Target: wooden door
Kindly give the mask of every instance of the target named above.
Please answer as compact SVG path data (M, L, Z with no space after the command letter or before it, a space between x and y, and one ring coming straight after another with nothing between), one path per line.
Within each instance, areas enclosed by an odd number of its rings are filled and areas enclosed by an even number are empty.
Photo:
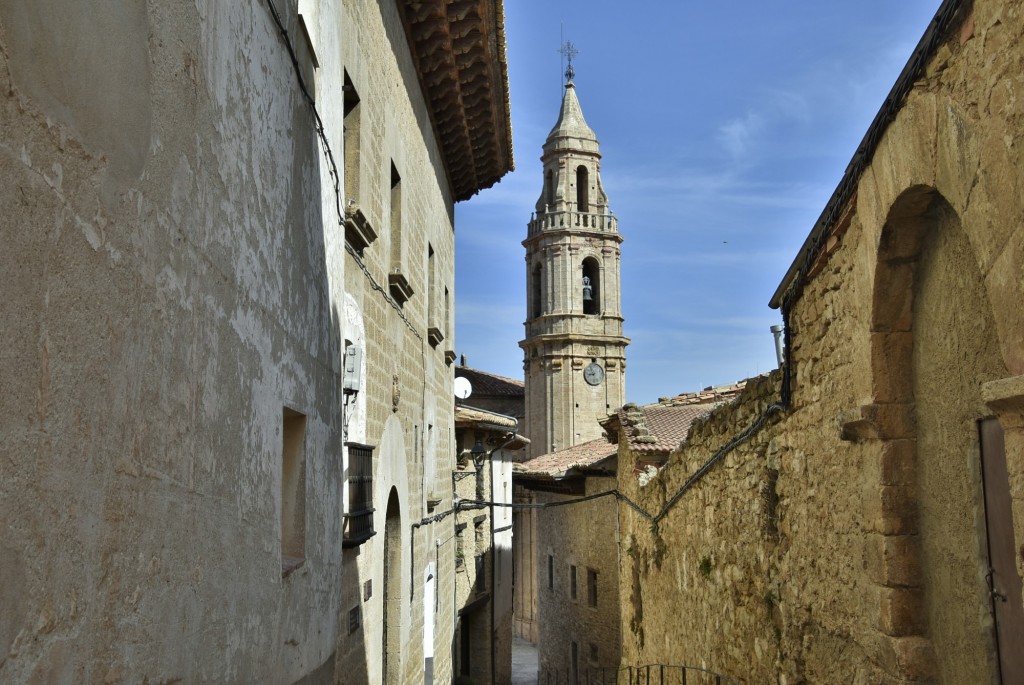
M980 422L982 470L990 565L989 580L1001 677L1005 685L1024 683L1024 607L1022 603L1022 584L1015 565L1014 535L1003 431L997 420L991 417Z

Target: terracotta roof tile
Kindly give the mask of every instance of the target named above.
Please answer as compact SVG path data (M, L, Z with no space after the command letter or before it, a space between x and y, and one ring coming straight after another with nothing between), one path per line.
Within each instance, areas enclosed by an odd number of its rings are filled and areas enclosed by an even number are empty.
M521 381L493 374L463 366L458 366L455 371L455 377L464 377L472 384L473 394L492 396L509 396L524 397L524 383Z
M515 418L494 413L488 411L462 405L455 408L455 420L456 424L465 423L484 423L499 427L515 430L518 426L518 422Z
M705 388L700 391L682 394L669 398L662 398L658 403L640 406L630 403L623 406L610 420L618 422L620 438L627 440L630 450L638 455L666 455L677 448L686 438L693 423L728 401L740 395L746 384L746 380L732 385Z
M522 463L514 465L514 472L524 475L540 475L554 477L564 476L569 470L589 467L617 454L617 449L616 445L609 443L607 439L602 437L561 450L543 455Z

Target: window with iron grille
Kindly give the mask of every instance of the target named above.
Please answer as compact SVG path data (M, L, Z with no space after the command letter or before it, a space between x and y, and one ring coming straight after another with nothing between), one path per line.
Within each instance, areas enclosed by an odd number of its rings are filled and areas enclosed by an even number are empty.
M345 525L343 543L343 547L352 547L361 544L375 535L373 528L373 499L372 458L373 446L349 442L344 444L348 450L349 460L348 489L349 487L348 510L345 516Z
M360 628L361 624L361 606L357 605L351 609L348 614L348 633L351 634Z

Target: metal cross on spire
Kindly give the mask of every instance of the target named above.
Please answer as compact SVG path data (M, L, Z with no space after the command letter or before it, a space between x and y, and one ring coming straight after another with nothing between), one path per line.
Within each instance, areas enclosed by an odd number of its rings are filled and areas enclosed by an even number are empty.
M562 45L559 51L567 61L567 66L565 72L566 81L571 82L574 76L574 70L572 64L574 58L578 55L578 51L574 44L569 41L565 41Z

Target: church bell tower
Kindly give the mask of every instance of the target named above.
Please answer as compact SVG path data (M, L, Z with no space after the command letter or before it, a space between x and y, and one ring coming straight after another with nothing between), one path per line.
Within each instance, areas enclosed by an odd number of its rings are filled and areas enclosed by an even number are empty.
M625 402L625 348L630 340L623 336L620 297L620 235L601 182L599 143L584 118L574 86L571 54L559 116L543 147L543 188L528 226L528 235L525 240L527 273L527 317L523 342L526 410L525 422L531 440L530 453L533 457L600 437L603 431L597 422Z

